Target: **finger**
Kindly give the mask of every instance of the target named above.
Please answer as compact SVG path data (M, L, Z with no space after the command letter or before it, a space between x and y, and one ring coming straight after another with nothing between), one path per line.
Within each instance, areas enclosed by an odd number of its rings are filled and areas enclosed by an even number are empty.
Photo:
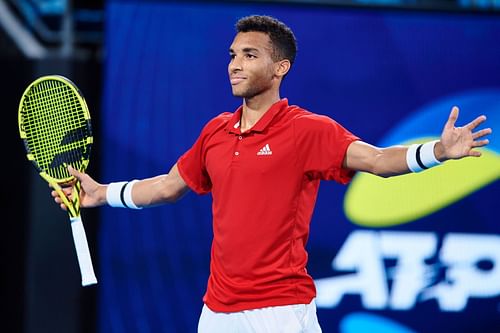
M52 197L57 198L61 197L60 196L58 192L54 190L52 191L51 192Z
M49 187L53 189L52 193L53 192L55 191L57 194L57 188L58 188L66 194L71 193L71 189L73 184L69 183L65 183L61 184L60 183L58 184L49 184Z
M480 157L482 155L480 151L472 150L470 150L468 155L472 157Z
M72 179L64 183L60 183L59 185L63 188L66 188L71 187L75 184L76 180L77 179Z
M474 133L473 134L472 136L474 140L490 134L492 133L492 132L491 128L488 128L481 130Z
M481 115L463 127L469 128L467 129L471 130L475 129L475 128L486 120L486 116L485 115Z
M63 203L63 198L61 198L61 195L60 197L56 191L55 195L53 194L52 193L53 198L56 203ZM71 196L67 196L67 199L71 201Z
M454 106L451 111L447 122L445 126L447 128L453 128L458 118L459 112L459 108L456 106Z
M70 188L63 188L62 190L64 195L70 200L72 200L71 197L72 197L71 192L72 194L72 189ZM59 203L62 202L62 199L60 199L60 195L57 191L53 190L52 192L51 190L51 195L56 201L57 202ZM59 201L56 200L61 200Z
M484 139L484 140L473 141L472 146L472 147L477 148L477 147L481 147L485 146L489 144L489 140L488 139Z
M64 202L61 197L58 196L54 198L55 203L59 205L61 209L65 210L66 212L67 208L67 207L65 203Z
M71 195L72 191L72 187L62 187L61 190L65 196L67 196ZM51 192L52 196L60 196L58 192L54 190Z
M68 165L68 170L70 174L79 180L81 180L81 178L83 174L74 168L70 165Z

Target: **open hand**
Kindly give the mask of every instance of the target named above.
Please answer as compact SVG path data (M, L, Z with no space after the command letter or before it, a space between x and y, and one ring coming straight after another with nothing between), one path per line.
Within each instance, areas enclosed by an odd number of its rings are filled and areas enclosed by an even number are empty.
M486 120L486 116L482 115L478 117L463 127L455 127L455 124L458 118L459 112L459 108L455 106L452 109L450 115L441 135L440 146L436 145L436 157L441 161L448 159L458 159L469 156L477 157L481 156L481 152L473 149L485 146L489 143L489 140L484 137L492 132L491 128L482 129L474 132L475 129Z

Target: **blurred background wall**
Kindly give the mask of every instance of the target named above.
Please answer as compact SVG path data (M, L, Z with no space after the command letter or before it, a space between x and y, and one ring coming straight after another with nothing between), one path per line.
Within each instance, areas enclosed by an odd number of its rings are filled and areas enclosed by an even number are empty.
M291 26L299 41L298 60L283 86L282 96L312 111L331 116L368 142L381 145L405 143L437 137L452 104L462 107L462 121L484 112L493 128L500 126L500 4L496 1L186 1L0 1L0 51L1 95L7 117L2 135L8 150L1 167L7 183L1 192L4 204L2 243L3 332L195 332L206 284L211 236L210 196L198 197L191 193L176 205L134 212L105 208L84 211L84 220L100 284L83 289L79 283L79 274L66 215L52 203L47 187L27 162L17 132L17 103L28 82L44 74L61 74L69 77L82 89L91 110L96 141L89 172L103 182L145 177L165 172L194 141L205 122L222 111L233 111L241 102L231 96L226 76L227 50L234 35L233 24L240 17L254 13L274 15ZM318 286L318 316L325 332L498 332L500 328L500 251L498 206L500 166L497 135L491 137L492 143L480 161L450 163L435 172L383 183L360 175L347 187L326 183L322 185L308 245L311 272Z
M51 202L48 188L25 158L16 125L16 111L20 97L29 82L42 75L59 74L69 77L80 86L92 111L96 134L99 138L99 120L101 105L103 30L104 5L102 1L0 1L0 71L2 79L1 94L6 117L2 134L8 153L3 160L2 169L6 183L2 191L2 197L6 211L2 218L6 228L2 233L1 249L2 267L2 321L0 332L95 332L96 290L91 288L83 289L78 286L79 275L67 217ZM85 212L86 230L93 247L94 260L98 262L95 236L98 228L97 217L98 212ZM99 174L99 148L90 167L94 173Z

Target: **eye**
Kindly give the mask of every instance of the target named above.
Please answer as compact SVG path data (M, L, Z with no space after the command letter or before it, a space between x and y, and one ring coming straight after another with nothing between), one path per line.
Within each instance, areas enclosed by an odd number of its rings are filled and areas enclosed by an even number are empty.
M230 54L230 58L232 61L235 57L235 54Z
M247 57L245 58L252 59L256 58L256 56L252 54L246 54L245 56Z

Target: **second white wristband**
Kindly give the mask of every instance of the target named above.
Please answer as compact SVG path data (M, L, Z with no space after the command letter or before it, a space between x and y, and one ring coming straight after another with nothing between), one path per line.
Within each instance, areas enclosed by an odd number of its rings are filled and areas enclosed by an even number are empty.
M433 167L442 163L435 157L434 150L435 144L439 141L433 141L422 144L418 145L418 144L411 145L408 149L406 157L408 168L413 172L419 172L429 168Z
M132 198L132 191L133 185L139 180L134 180L129 182L116 182L108 184L106 192L106 199L108 204L112 207L126 208L137 209L142 209L142 207L138 207L134 202Z

